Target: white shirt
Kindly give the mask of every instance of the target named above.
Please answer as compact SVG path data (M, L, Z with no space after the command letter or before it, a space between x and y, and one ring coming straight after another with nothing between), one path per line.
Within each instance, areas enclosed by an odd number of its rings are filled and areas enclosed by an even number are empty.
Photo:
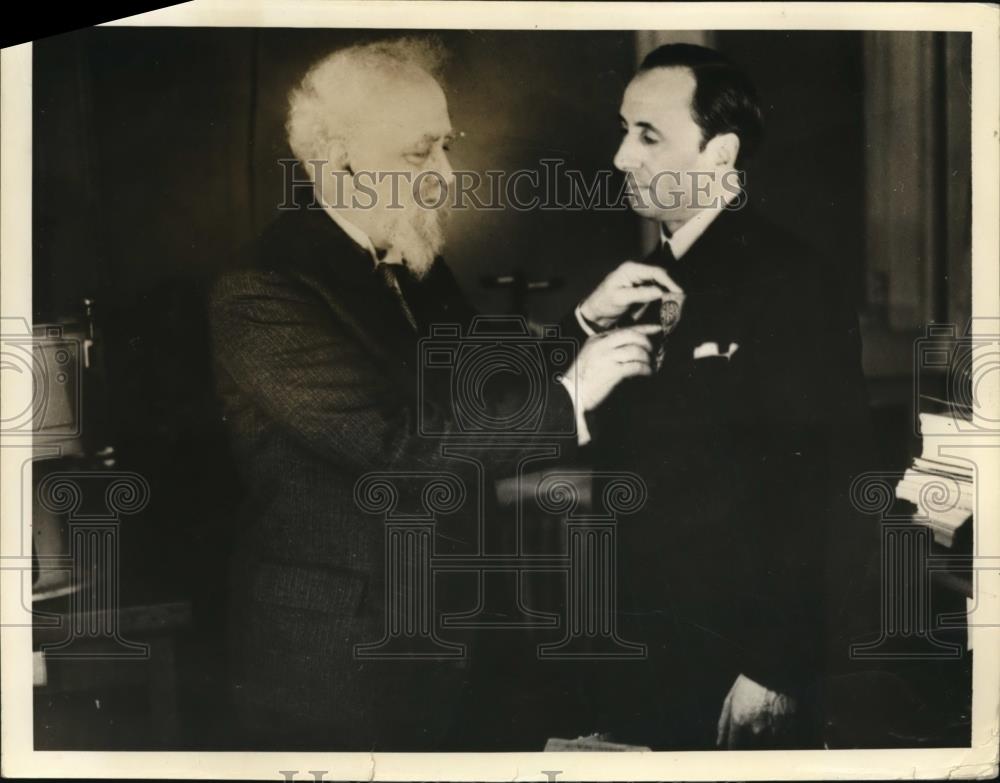
M394 254L391 247L380 260L372 241L365 231L346 218L338 211L329 207L324 207L325 211L342 230L358 245L369 253L376 267L380 264L402 263L398 252ZM395 277L389 277L398 297L402 297L402 292ZM404 301L404 309L408 309Z
M672 234L667 233L665 225L661 224L660 231L661 245L668 244L675 258L681 259L731 201L739 194L737 193L726 193L723 205L701 210L694 215ZM572 399L577 418L576 422L577 426L578 443L582 446L589 442L591 438L583 412L576 399L576 390L567 379L562 379L563 384ZM582 316L581 303L575 308L575 316L582 330L589 336L597 334Z
M702 209L694 215L671 235L667 234L665 225L661 223L661 246L668 243L675 258L680 260L723 210L724 206ZM729 203L736 196L734 194L727 197L725 204Z
M327 206L324 209L334 222L358 245L369 253L375 263L378 261L376 249L367 233L355 224L347 219L337 210Z

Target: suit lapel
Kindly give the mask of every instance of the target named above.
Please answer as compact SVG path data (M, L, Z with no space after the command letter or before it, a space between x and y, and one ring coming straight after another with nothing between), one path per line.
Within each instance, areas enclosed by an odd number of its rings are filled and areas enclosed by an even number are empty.
M717 343L719 353L725 353L732 342L741 343L740 335L746 324L747 305L752 293L752 266L749 262L749 244L748 219L743 210L724 210L676 263L683 268L683 286L686 294L682 317L677 329L667 338L665 364L673 364L675 368L694 362L694 350L706 344Z
M293 248L289 255L288 272L308 285L322 297L336 317L379 363L404 369L415 355L417 338L396 297L376 272L374 263L367 251L356 244L322 210L299 210Z
M748 238L746 210L724 210L711 223L678 263L684 266L688 286L692 291L725 289L739 285L744 271Z
M425 278L418 282L404 271L397 275L403 294L418 322L418 332L414 331L401 306L396 294L390 290L375 269L374 263L367 251L360 247L321 210L303 210L295 214L286 270L321 295L336 317L381 365L408 374L415 372L418 340L427 334L431 325L439 323L457 323L467 327L472 313L454 278L442 260L438 259Z

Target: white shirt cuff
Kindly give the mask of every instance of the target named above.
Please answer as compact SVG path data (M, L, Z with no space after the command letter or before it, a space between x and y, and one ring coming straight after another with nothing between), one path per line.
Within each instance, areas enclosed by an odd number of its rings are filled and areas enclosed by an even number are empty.
M596 333L592 327L588 324L586 320L582 315L581 306L582 308L582 303L577 305L574 312L577 321L582 330L589 336L595 336Z
M562 375L559 380L566 390L570 397L574 411L576 424L577 441L579 446L584 446L592 439L588 429L583 408L578 404L577 391L574 381Z

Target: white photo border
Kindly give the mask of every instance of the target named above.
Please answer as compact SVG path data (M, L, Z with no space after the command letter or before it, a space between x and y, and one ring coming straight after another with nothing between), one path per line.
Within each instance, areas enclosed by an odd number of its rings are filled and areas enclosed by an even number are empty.
M325 780L727 780L992 778L997 774L1000 688L1000 571L980 571L977 616L991 623L968 629L974 650L972 736L970 748L885 750L459 754L94 752L34 751L32 740L31 627L18 626L21 571L0 568L0 688L2 692L2 774L16 777L284 779L281 770L299 770L297 780L313 780L310 770L326 770ZM976 3L608 3L287 0L198 0L112 22L107 26L390 28L394 29L703 30L896 30L963 31L972 33L972 226L973 317L979 323L1000 317L1000 45L1000 8ZM2 50L0 85L0 208L0 309L4 316L31 319L32 49L29 43ZM22 469L26 448L0 436L0 552L5 557L20 549L22 486L31 486ZM978 483L977 555L1000 555L1000 482ZM0 400L3 411L23 410L31 398L30 379L4 384ZM1000 442L977 450L978 476L1000 476ZM1000 373L993 372L978 401L994 414L1000 410Z

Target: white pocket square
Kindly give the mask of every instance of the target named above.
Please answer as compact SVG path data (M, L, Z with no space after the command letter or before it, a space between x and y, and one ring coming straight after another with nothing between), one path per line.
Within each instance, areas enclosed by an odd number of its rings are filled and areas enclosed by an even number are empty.
M729 359L735 354L739 347L738 343L730 342L726 352L720 352L719 344L715 342L705 342L694 348L693 355L694 360L711 357L721 357Z

